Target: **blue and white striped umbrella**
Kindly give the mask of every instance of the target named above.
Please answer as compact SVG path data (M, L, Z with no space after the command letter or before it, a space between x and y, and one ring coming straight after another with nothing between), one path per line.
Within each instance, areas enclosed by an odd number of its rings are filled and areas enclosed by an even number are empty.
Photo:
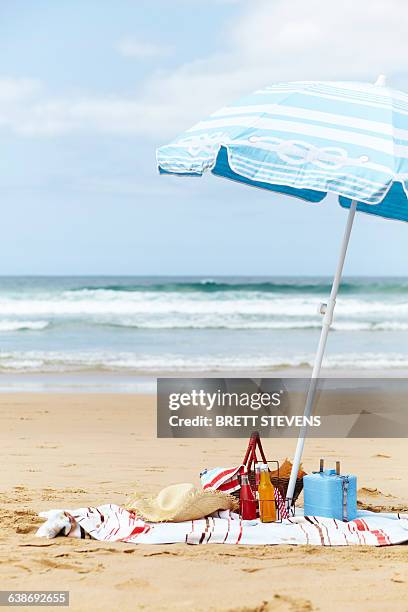
M181 175L200 175L208 169L216 175L289 195L297 196L311 202L320 202L328 192L340 195L340 204L347 208L352 200L358 201L357 210L393 219L408 221L408 95L381 85L355 82L306 82L282 83L263 88L229 106L224 107L186 131L176 140L158 149L157 159L160 172Z
M408 95L385 87L385 77L380 77L375 84L348 82L304 82L282 83L263 88L229 106L223 108L187 131L173 142L157 150L159 172L181 175L199 175L208 170L216 175L283 194L299 197L310 202L320 202L329 192L338 195L341 206L350 209L329 300L321 308L323 322L304 413L307 418L311 413L328 334L331 324L350 235L356 210L390 219L408 221ZM306 435L306 427L302 427L298 441L287 494L288 506L292 499Z

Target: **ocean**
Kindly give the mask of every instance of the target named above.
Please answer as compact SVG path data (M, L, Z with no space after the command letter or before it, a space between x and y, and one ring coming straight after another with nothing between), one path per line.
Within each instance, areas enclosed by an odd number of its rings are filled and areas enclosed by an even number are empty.
M16 375L53 375L100 373L144 378L163 373L195 372L205 374L217 372L270 372L291 368L306 369L311 366L318 339L321 320L318 310L320 302L327 300L330 289L330 278L255 277L110 277L94 276L89 277L0 277L0 381L16 380ZM330 368L401 371L408 368L408 278L344 278L338 298L333 329L329 338L324 366Z

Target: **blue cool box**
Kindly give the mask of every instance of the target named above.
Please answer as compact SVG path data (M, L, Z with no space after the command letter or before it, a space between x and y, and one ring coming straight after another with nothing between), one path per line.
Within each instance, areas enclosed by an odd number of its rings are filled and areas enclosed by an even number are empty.
M332 518L342 521L346 521L353 520L357 515L357 478L353 475L337 475L335 469L314 473L304 476L303 480L304 488L304 512L305 516L318 516Z

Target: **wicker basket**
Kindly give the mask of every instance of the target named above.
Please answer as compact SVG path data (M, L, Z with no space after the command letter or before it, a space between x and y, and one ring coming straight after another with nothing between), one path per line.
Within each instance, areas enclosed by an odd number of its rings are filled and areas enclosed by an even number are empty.
M258 449L260 457L264 463L268 463L264 453L258 432L253 432L249 441L248 448L243 463L246 468L250 484L253 490L256 491L255 463L258 462L257 451ZM286 499L287 491L289 483L289 478L285 478L278 476L271 476L271 481L275 488L278 488L283 498ZM295 503L303 489L303 477L297 479L293 496L292 503ZM239 490L232 493L239 501L240 494ZM279 473L279 466L277 472Z

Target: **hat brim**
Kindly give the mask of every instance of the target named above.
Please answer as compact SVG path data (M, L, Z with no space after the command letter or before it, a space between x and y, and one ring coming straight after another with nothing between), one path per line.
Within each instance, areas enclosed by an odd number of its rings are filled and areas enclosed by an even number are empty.
M174 522L180 522L199 519L210 515L218 510L230 510L235 511L238 507L238 502L233 496L219 491L212 491L194 490L188 492L171 511L161 508L157 502L157 498L149 498L135 497L127 503L125 507L147 522L161 522L165 521Z

